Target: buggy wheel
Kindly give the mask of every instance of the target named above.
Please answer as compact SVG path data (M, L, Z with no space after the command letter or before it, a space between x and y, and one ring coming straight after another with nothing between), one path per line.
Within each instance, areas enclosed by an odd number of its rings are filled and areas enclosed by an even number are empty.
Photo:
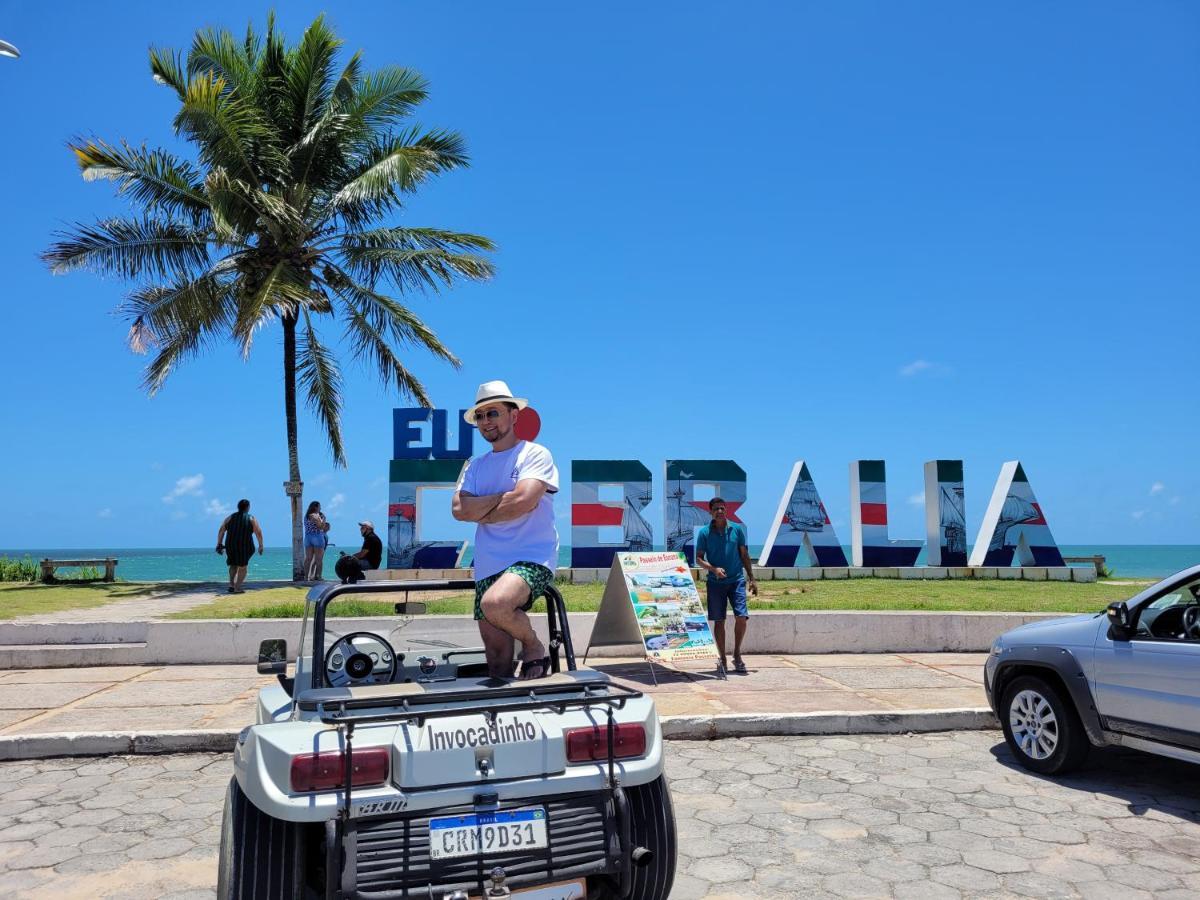
M243 793L235 778L231 778L225 799L218 864L217 900L301 900L304 895L304 875L302 865L301 829L298 825L273 818L258 810Z
M626 789L631 816L631 833L633 848L646 848L653 855L645 865L634 864L631 897L641 900L667 900L673 885L677 862L677 840L675 816L665 775L661 775L655 780L647 784Z

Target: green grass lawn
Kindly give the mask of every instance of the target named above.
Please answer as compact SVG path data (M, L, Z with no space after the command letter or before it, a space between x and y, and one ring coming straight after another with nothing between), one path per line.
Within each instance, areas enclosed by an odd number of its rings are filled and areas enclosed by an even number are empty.
M121 600L136 599L161 590L163 585L150 583L117 582L113 583L93 582L76 584L64 583L49 585L21 583L0 583L0 620L33 614L50 613L70 609L92 608Z
M751 610L923 610L936 611L1097 612L1109 602L1134 595L1143 584L997 581L905 581L886 579L857 579L830 581L761 581L759 599L751 599ZM221 597L209 604L173 614L170 618L288 618L302 616L305 588L277 587ZM330 615L355 616L385 616L391 614L392 604L403 597L399 593L385 601L346 599L333 603ZM604 584L559 585L570 611L595 611L600 605ZM459 593L425 600L429 614L463 614L471 612L473 602L470 594ZM538 601L535 611L543 610L545 601Z

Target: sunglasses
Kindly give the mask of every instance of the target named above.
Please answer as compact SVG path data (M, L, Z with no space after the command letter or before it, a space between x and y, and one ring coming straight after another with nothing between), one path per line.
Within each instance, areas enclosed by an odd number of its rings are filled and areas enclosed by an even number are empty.
M476 412L473 417L475 422L481 422L485 420L491 420L498 419L501 415L501 411L496 409L490 409L483 412Z

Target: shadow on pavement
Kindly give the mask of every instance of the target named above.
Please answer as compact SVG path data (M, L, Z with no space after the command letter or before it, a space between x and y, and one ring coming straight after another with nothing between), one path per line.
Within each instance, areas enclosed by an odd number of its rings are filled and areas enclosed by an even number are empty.
M1092 748L1082 768L1061 776L1042 775L1025 769L1016 762L1007 744L1002 740L989 750L1001 765L1022 775L1083 793L1090 793L1122 801L1133 815L1142 815L1151 810L1192 822L1200 822L1200 767L1189 763L1118 747Z

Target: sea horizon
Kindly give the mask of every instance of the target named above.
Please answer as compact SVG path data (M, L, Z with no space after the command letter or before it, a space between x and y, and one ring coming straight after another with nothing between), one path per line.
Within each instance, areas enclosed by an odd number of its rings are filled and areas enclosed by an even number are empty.
M118 559L117 576L126 581L220 581L228 576L222 558L210 547L114 548L42 548L0 549L0 556L12 559L29 558L100 558L112 556ZM1108 567L1116 578L1161 578L1200 562L1200 544L1063 544L1058 546L1065 557L1104 555ZM262 556L256 555L250 564L249 575L250 580L277 580L291 578L291 547L268 547ZM333 565L339 549L357 550L358 546L343 548L331 544L325 559L325 577L332 577ZM570 546L560 546L558 566L570 567ZM757 560L762 545L750 545L751 556ZM468 547L465 565L470 565L472 548ZM925 554L924 547L916 563L923 564ZM845 550L849 559L851 549L846 545Z

